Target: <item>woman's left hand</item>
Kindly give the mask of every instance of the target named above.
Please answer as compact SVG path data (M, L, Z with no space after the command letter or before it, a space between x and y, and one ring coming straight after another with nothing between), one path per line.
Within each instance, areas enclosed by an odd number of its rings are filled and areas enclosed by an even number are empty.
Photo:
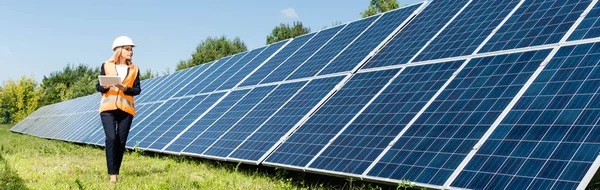
M128 88L127 87L121 84L116 84L115 87L117 87L119 90L124 91Z

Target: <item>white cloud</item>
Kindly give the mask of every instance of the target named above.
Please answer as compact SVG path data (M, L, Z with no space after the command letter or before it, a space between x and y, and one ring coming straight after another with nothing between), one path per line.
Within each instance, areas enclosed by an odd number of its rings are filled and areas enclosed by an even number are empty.
M294 9L290 8L287 8L280 11L280 12L284 17L292 19L299 19L299 16Z

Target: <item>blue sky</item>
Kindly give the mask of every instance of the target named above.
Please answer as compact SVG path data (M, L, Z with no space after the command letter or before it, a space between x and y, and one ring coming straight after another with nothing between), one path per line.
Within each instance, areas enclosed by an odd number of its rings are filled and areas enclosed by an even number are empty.
M68 64L84 64L97 67L112 55L111 47L113 39L121 35L131 36L137 46L134 50L133 62L143 70L148 68L161 73L166 70L174 71L179 60L188 59L198 44L208 37L226 36L230 38L239 37L252 49L264 46L266 37L277 24L290 23L296 20L301 21L315 32L337 21L344 23L360 19L360 12L367 8L370 0L274 0L252 1L247 0L231 1L161 1L157 0L99 1L41 1L20 0L0 2L0 77L0 81L10 79L18 79L23 75L35 78L39 82L53 71L60 71ZM401 0L400 4L410 4L420 2L417 0Z

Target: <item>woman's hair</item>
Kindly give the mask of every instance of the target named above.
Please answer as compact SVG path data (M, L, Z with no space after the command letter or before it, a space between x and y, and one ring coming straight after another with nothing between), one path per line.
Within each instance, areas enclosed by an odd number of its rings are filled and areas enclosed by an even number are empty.
M113 55L107 62L112 62L116 63L120 62L122 51L122 47L118 47L115 51L115 53ZM128 65L132 65L132 63L131 59L127 59L129 60L126 60L126 64Z

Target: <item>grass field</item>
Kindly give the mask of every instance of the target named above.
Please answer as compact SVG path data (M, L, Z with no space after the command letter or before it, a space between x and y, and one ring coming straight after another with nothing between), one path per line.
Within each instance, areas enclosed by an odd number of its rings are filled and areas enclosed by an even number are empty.
M45 139L9 132L10 126L0 124L0 189L147 189L396 189L398 186L387 186L379 184L356 182L350 180L256 166L238 165L231 163L211 161L182 156L165 155L134 151L126 153L118 183L109 183L107 174L103 147L99 147Z

